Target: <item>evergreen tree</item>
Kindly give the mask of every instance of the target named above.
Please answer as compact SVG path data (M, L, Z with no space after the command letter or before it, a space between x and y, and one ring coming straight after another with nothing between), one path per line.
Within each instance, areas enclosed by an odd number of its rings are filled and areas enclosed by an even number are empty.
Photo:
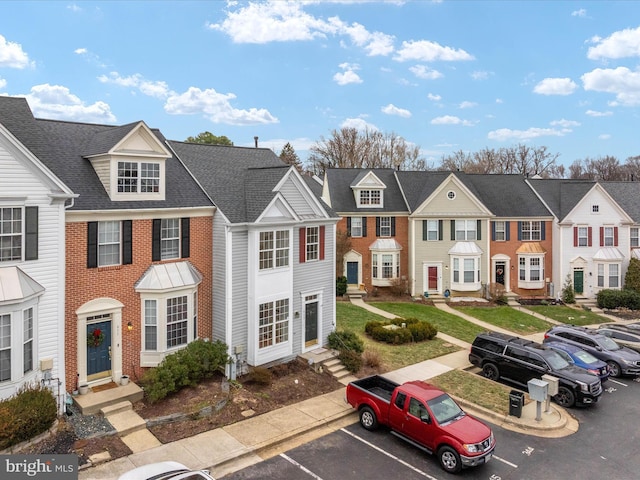
M280 159L285 163L289 165L295 166L299 173L303 173L303 169L302 164L297 154L291 144L288 141L284 146L279 156Z
M625 278L625 288L640 293L640 260L636 258L631 258L627 272Z
M566 275L565 283L562 290L562 302L571 304L575 303L575 293L572 281L571 275L570 273Z
M226 136L217 136L208 131L204 131L206 132L202 132L195 137L188 137L185 141L189 143L210 144L222 145L233 146L233 142Z

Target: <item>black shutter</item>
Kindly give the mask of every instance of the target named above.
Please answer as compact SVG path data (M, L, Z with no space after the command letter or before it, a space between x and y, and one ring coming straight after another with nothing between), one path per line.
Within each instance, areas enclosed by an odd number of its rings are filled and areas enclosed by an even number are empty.
M347 236L350 237L351 235L351 217L347 217L346 219L347 227Z
M450 222L451 230L451 240L454 241L456 240L455 224L455 220L451 220Z
M124 220L122 223L122 264L125 265L132 264L132 220Z
M482 222L481 220L477 220L477 240L481 240L481 232Z
M181 219L181 258L190 258L190 218L186 217Z
M161 261L161 249L160 245L161 243L161 219L153 219L152 234L152 261Z
M497 222L493 221L491 223L491 240L494 241L496 240L496 223Z
M522 239L522 222L520 221L518 221L517 228L518 229L517 236L518 241L521 241Z
M422 223L422 239L423 241L427 241L428 239L428 222L427 220L423 220Z
M438 220L438 240L442 241L443 239L443 220Z
M98 265L98 222L88 222L87 237L87 268L96 268Z
M396 233L395 227L396 229L396 219L395 217L391 217L391 235L392 237L395 236L395 231Z
M362 217L362 237L367 237L367 225L368 217Z
M510 223L511 222L507 221L505 223L505 239L506 241L510 241Z
M34 260L38 259L38 207L25 207L25 260Z
M545 239L546 234L545 229L545 221L541 221L541 241L544 241Z
M379 237L380 235L380 217L376 217L376 236Z

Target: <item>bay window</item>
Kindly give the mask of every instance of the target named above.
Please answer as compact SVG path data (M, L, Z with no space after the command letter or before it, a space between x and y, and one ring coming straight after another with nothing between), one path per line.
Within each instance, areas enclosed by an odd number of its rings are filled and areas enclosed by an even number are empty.
M544 255L518 255L519 272L518 283L519 288L530 289L536 289L543 288L545 284L544 277Z
M452 282L452 290L469 291L478 290L480 287L480 256L474 256L451 256Z
M620 287L620 263L596 263L597 273L597 287L602 288L611 288L616 289Z
M285 298L263 303L259 305L259 316L258 345L259 349L265 348L288 342L289 336L289 299Z

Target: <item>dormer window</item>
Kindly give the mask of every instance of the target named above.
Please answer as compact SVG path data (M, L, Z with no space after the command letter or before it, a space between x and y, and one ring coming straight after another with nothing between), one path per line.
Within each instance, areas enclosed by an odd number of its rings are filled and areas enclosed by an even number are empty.
M381 205L381 190L361 190L360 193L360 205Z
M118 172L117 183L118 193L158 193L160 182L160 163L138 162L118 162Z

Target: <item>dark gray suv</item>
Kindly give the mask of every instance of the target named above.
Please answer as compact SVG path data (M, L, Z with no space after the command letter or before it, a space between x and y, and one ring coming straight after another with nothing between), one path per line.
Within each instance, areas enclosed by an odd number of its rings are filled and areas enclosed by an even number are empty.
M618 377L622 375L636 375L640 374L640 353L618 344L613 340L602 333L595 329L579 326L565 324L552 327L544 335L544 339L543 343L554 341L558 341L575 345L588 352L597 358L604 361L608 364L611 377Z

